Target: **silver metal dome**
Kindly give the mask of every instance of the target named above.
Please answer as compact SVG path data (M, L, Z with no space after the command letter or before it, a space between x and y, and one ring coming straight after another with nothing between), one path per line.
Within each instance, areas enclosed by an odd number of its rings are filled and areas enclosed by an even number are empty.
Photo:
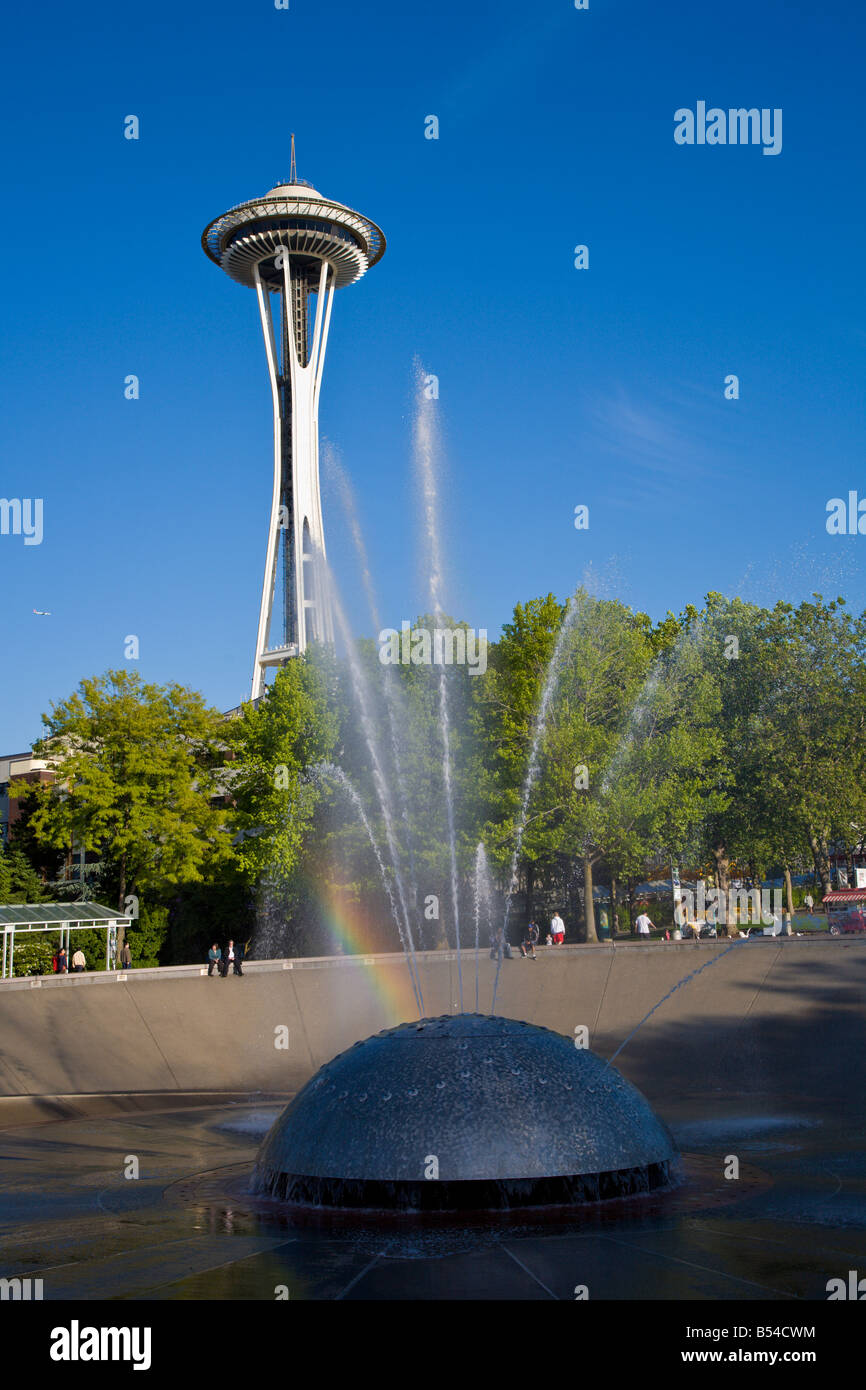
M557 1204L626 1195L667 1184L675 1151L672 1138L638 1091L598 1056L549 1030L502 1017L463 1014L401 1025L357 1044L325 1065L281 1114L258 1154L254 1186L284 1199L309 1205L441 1209Z

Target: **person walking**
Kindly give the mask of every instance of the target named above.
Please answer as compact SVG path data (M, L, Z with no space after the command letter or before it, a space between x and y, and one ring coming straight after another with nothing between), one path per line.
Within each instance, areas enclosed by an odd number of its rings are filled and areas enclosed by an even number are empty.
M83 973L86 968L86 960L83 952L79 947L72 957L72 973Z
M127 970L131 968L132 964L131 951L129 943L125 938L120 954L120 965L122 970Z
M649 941L651 929L654 929L654 925L645 910L638 917L635 924L638 938L644 941Z
M527 948L528 946L533 960L537 959L535 951L535 947L539 939L539 929L534 920L530 920L527 930L526 936L521 944L521 953L523 958L527 958Z
M222 974L221 962L222 954L221 950L216 943L213 943L207 954L208 956L208 977L211 977L216 967L218 974Z
M804 904L808 913L811 915L813 910L814 900L811 893L807 893L804 898Z
M565 930L564 921L556 910L551 920L550 929L554 947L564 944L565 934Z
M58 954L58 965L57 969L59 974L69 973L68 972L67 952L62 946Z

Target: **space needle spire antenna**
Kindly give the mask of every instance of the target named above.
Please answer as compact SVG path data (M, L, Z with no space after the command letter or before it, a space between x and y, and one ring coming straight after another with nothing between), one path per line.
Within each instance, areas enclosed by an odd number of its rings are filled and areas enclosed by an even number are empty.
M329 200L296 176L295 135L291 135L290 180L278 183L264 195L234 207L210 223L201 237L204 252L233 279L256 292L272 394L274 439L273 484L251 690L254 701L265 693L268 671L303 653L309 642L333 642L333 623L325 571L325 549L319 478L318 408L334 291L355 282L385 254L385 237L376 224L343 204Z

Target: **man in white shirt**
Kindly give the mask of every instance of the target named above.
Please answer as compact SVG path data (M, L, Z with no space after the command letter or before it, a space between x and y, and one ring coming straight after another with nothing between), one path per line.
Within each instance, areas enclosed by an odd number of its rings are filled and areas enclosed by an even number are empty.
M230 939L225 953L223 957L224 971L223 970L224 978L228 976L230 970L237 976L243 976L243 972L241 966L241 962L243 958L243 950L242 946L235 947L234 941Z
M649 940L650 933L651 929L654 929L654 925L646 912L642 912L638 917L636 921L636 929L639 938L645 941Z
M564 922L556 910L551 920L550 929L552 940L554 946L560 945L564 943L565 929Z

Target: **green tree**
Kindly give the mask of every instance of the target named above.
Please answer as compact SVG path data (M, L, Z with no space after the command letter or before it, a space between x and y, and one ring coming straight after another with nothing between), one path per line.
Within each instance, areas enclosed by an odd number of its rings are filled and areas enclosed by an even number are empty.
M234 807L232 820L237 832L236 856L242 878L253 886L265 875L288 880L298 866L317 804L323 794L322 785L314 776L315 767L332 759L339 739L341 696L334 658L325 651L310 649L302 656L280 669L261 702L247 705L229 730L234 760L228 778Z
M765 697L753 721L751 759L745 759L763 809L767 841L786 867L796 854L797 843L808 843L824 894L830 889L829 845L834 841L847 845L861 840L866 820L866 619L849 614L842 598L827 602L817 593L796 608L781 602L764 618L760 656Z
M594 870L607 851L615 854L626 864L635 852L636 824L641 811L642 779L634 774L632 741L647 737L640 722L653 716L646 706L639 706L653 657L644 620L617 601L598 599L581 589L572 597L569 625L562 652L562 664L543 746L542 773L533 800L540 812L528 827L527 846L541 841L577 859L582 869L585 939L597 940L594 910Z
M197 881L231 854L223 810L213 804L220 791L215 770L224 759L225 731L222 717L195 692L173 683L163 687L144 683L137 673L117 670L81 682L77 692L42 716L47 732L33 750L54 765L58 776L50 786L23 786L23 793L36 804L29 823L36 838L49 846L66 847L75 838L104 861L116 886L118 907L123 912L128 893L157 896L171 885Z
M500 882L507 888L511 862L515 849L524 785L527 776L545 680L556 645L566 607L552 593L515 605L512 621L504 625L501 638L488 649L488 670L475 687L473 715L480 752L477 766L476 789L478 837L483 839ZM518 871L526 879L527 909L531 913L535 880L549 870L551 860L545 846L525 839Z
M133 967L154 967L164 963L161 958L169 933L169 907L159 904L142 905L137 921L131 921L125 932L125 938L129 945Z
M593 894L595 870L604 862L612 879L637 873L649 862L690 842L713 800L720 753L717 727L718 699L715 684L705 667L704 632L690 632L694 609L677 619L670 614L658 624L616 601L599 599L579 588L566 608L550 596L519 608L494 651L492 678L486 689L490 819L513 847L516 814L529 767L531 743L537 734L542 691L560 633L561 645L544 734L540 741L537 776L527 810L522 856L528 891L536 878L567 880L577 867L583 880L586 939L596 940Z
M0 903L7 904L36 903L43 900L45 896L40 877L22 850L14 845L0 845Z
M753 866L767 835L766 808L762 795L760 779L755 776L756 720L766 698L766 678L762 665L763 627L767 613L758 606L712 592L708 593L703 611L689 610L687 629L700 637L705 668L718 693L716 758L703 777L704 813L695 848L699 868L705 862L712 866L718 888L728 892L732 862Z

